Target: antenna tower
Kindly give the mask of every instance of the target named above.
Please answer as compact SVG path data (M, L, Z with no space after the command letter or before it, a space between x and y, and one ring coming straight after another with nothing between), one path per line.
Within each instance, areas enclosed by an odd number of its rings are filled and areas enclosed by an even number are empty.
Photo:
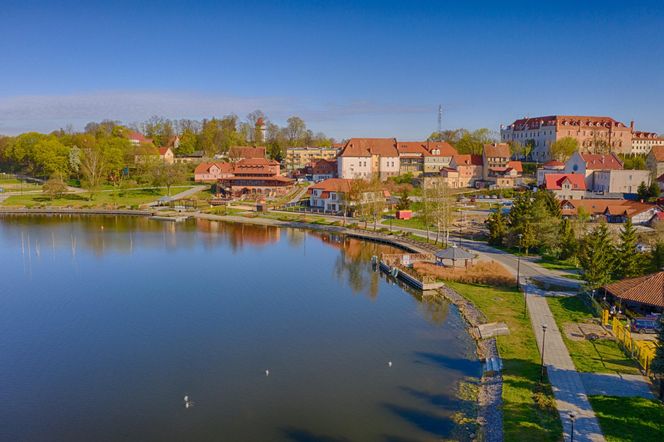
M439 104L438 111L438 137L438 141L442 141L442 120L443 110L442 105Z

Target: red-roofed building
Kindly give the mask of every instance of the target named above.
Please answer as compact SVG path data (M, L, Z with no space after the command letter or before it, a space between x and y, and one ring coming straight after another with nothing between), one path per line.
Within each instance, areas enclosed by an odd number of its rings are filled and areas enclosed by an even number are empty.
M338 176L342 178L369 178L376 176L383 180L389 177L399 175L400 167L399 153L397 149L397 142L395 138L351 138L346 142L337 159L338 167Z
M566 161L564 173L577 173L585 176L587 190L594 190L593 176L595 171L602 170L623 170L623 164L615 154L587 154L576 152Z
M309 163L304 169L304 174L309 176L312 181L316 182L336 177L337 173L337 164L336 160L319 159Z
M554 193L556 197L562 200L583 199L585 195L586 189L584 176L580 174L556 174L552 173L545 176L545 181L542 187Z
M661 209L657 205L622 199L573 199L561 201L561 207L562 215L566 217L576 217L582 211L595 219L603 217L609 222L614 223L625 222L628 216L634 224L648 224Z
M652 132L634 131L633 133L632 142L631 153L636 155L639 154L647 154L651 151L654 146L660 146L664 147L664 137L659 136L657 133Z
M564 172L565 167L565 163L558 161L552 160L547 162L537 169L537 185L542 186L545 181L545 176L549 174L559 174Z
M649 170L653 173L655 177L659 177L664 174L664 146L653 146L646 159L646 163Z
M454 188L475 187L478 182L482 180L483 174L483 159L481 155L462 154L453 156L449 168L442 168L441 175L447 178L447 182L448 186ZM458 173L452 173L449 169L452 169Z
M343 212L345 208L352 212L354 206L359 202L349 202L346 197L354 185L363 186L362 180L358 180L339 178L331 178L310 186L308 190L310 197L310 208L329 213L336 213ZM374 201L373 198L389 198L390 194L386 191L374 192L363 191L361 194L359 204L363 204L369 202Z
M518 178L520 178L522 170L522 166L520 161L510 161L511 154L510 147L507 143L492 143L484 145L482 158L483 160L483 179L488 185L492 185L498 187L514 187Z
M265 159L266 157L266 148L261 146L256 147L250 146L231 146L228 152L228 156L229 160L233 162L238 161L245 159L250 159L254 158Z
M217 182L219 179L233 176L233 168L232 164L225 162L209 162L201 163L197 165L194 171L194 176L195 182Z
M455 155L458 155L458 151L453 146L446 142L428 141L426 144L426 148L428 152L424 157L424 174L437 174L445 167L449 167L452 159Z
M607 285L603 287L610 302L619 301L622 306L643 314L656 313L660 313L664 312L664 270L656 273L634 278L626 279Z
M137 146L141 144L153 144L153 140L150 138L145 137L142 133L135 131L131 131L126 134L127 138L133 145Z
M160 160L167 164L173 164L174 162L175 156L173 150L169 147L160 147L159 149L158 147L159 156Z
M550 147L556 141L569 136L577 140L579 147L582 151L592 151L600 147L608 146L611 151L619 153L631 153L632 144L633 122L628 126L609 117L551 115L531 118L518 119L508 126L501 125L501 141L524 144L533 143L533 149L531 155L532 159L542 162L551 159Z
M264 158L248 158L232 163L232 176L222 176L217 182L217 189L228 195L237 196L248 195L274 196L287 193L295 181L280 174L280 164L273 160L268 160Z

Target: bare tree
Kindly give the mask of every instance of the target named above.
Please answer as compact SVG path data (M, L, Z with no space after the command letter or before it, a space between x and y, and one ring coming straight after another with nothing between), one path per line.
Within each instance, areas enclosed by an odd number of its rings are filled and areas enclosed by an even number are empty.
M90 200L92 200L105 180L107 169L107 163L105 155L102 149L98 147L90 147L82 150L82 157L80 161L80 168L82 175L82 186L88 190Z

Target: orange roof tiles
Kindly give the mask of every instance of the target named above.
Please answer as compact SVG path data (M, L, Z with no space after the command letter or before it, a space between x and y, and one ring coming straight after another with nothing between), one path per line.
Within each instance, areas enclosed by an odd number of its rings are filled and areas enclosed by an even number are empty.
M352 179L335 178L331 178L318 183L313 185L308 189L313 190L321 190L325 192L347 192L350 190L350 186L353 181Z
M510 148L507 143L493 143L489 144L484 144L484 152L485 156L490 157L494 157L509 158L511 155Z
M449 143L444 141L440 142L428 141L426 147L428 151L428 155L430 156L453 157L454 155L458 155L458 151Z
M581 158L585 161L587 169L592 170L623 170L623 164L617 156L613 153L604 155L605 154L598 154L580 153Z
M604 286L604 289L612 295L621 299L657 307L664 307L664 272L659 272L641 277L627 279Z
M572 185L572 190L586 190L585 177L581 174L559 174L552 173L545 175L545 188L548 190L562 190L562 185L565 181L569 181Z
M194 171L195 174L208 173L211 167L215 164L222 172L227 173L232 173L232 166L230 163L220 162L211 162L209 163L201 163L197 165Z
M388 157L398 157L397 142L395 138L352 138L347 141L343 149L339 155L341 157L369 157L373 155L376 155Z
M483 160L481 155L467 154L461 154L453 156L453 160L459 165L466 165L483 166Z
M228 153L230 158L265 158L266 154L266 148L261 146L257 147L249 146L231 146Z
M664 162L664 146L653 146L651 150L652 155L653 155L656 162Z

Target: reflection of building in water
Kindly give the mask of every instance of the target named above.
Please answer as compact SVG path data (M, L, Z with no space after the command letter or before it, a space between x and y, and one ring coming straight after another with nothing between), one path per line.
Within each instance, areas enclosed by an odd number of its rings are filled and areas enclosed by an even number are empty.
M203 236L204 242L207 246L212 246L227 242L230 246L232 250L239 250L246 246L261 246L278 242L280 238L280 232L279 228L272 226L250 225L239 223L228 223L198 219L196 221L196 227L198 231L206 234Z

